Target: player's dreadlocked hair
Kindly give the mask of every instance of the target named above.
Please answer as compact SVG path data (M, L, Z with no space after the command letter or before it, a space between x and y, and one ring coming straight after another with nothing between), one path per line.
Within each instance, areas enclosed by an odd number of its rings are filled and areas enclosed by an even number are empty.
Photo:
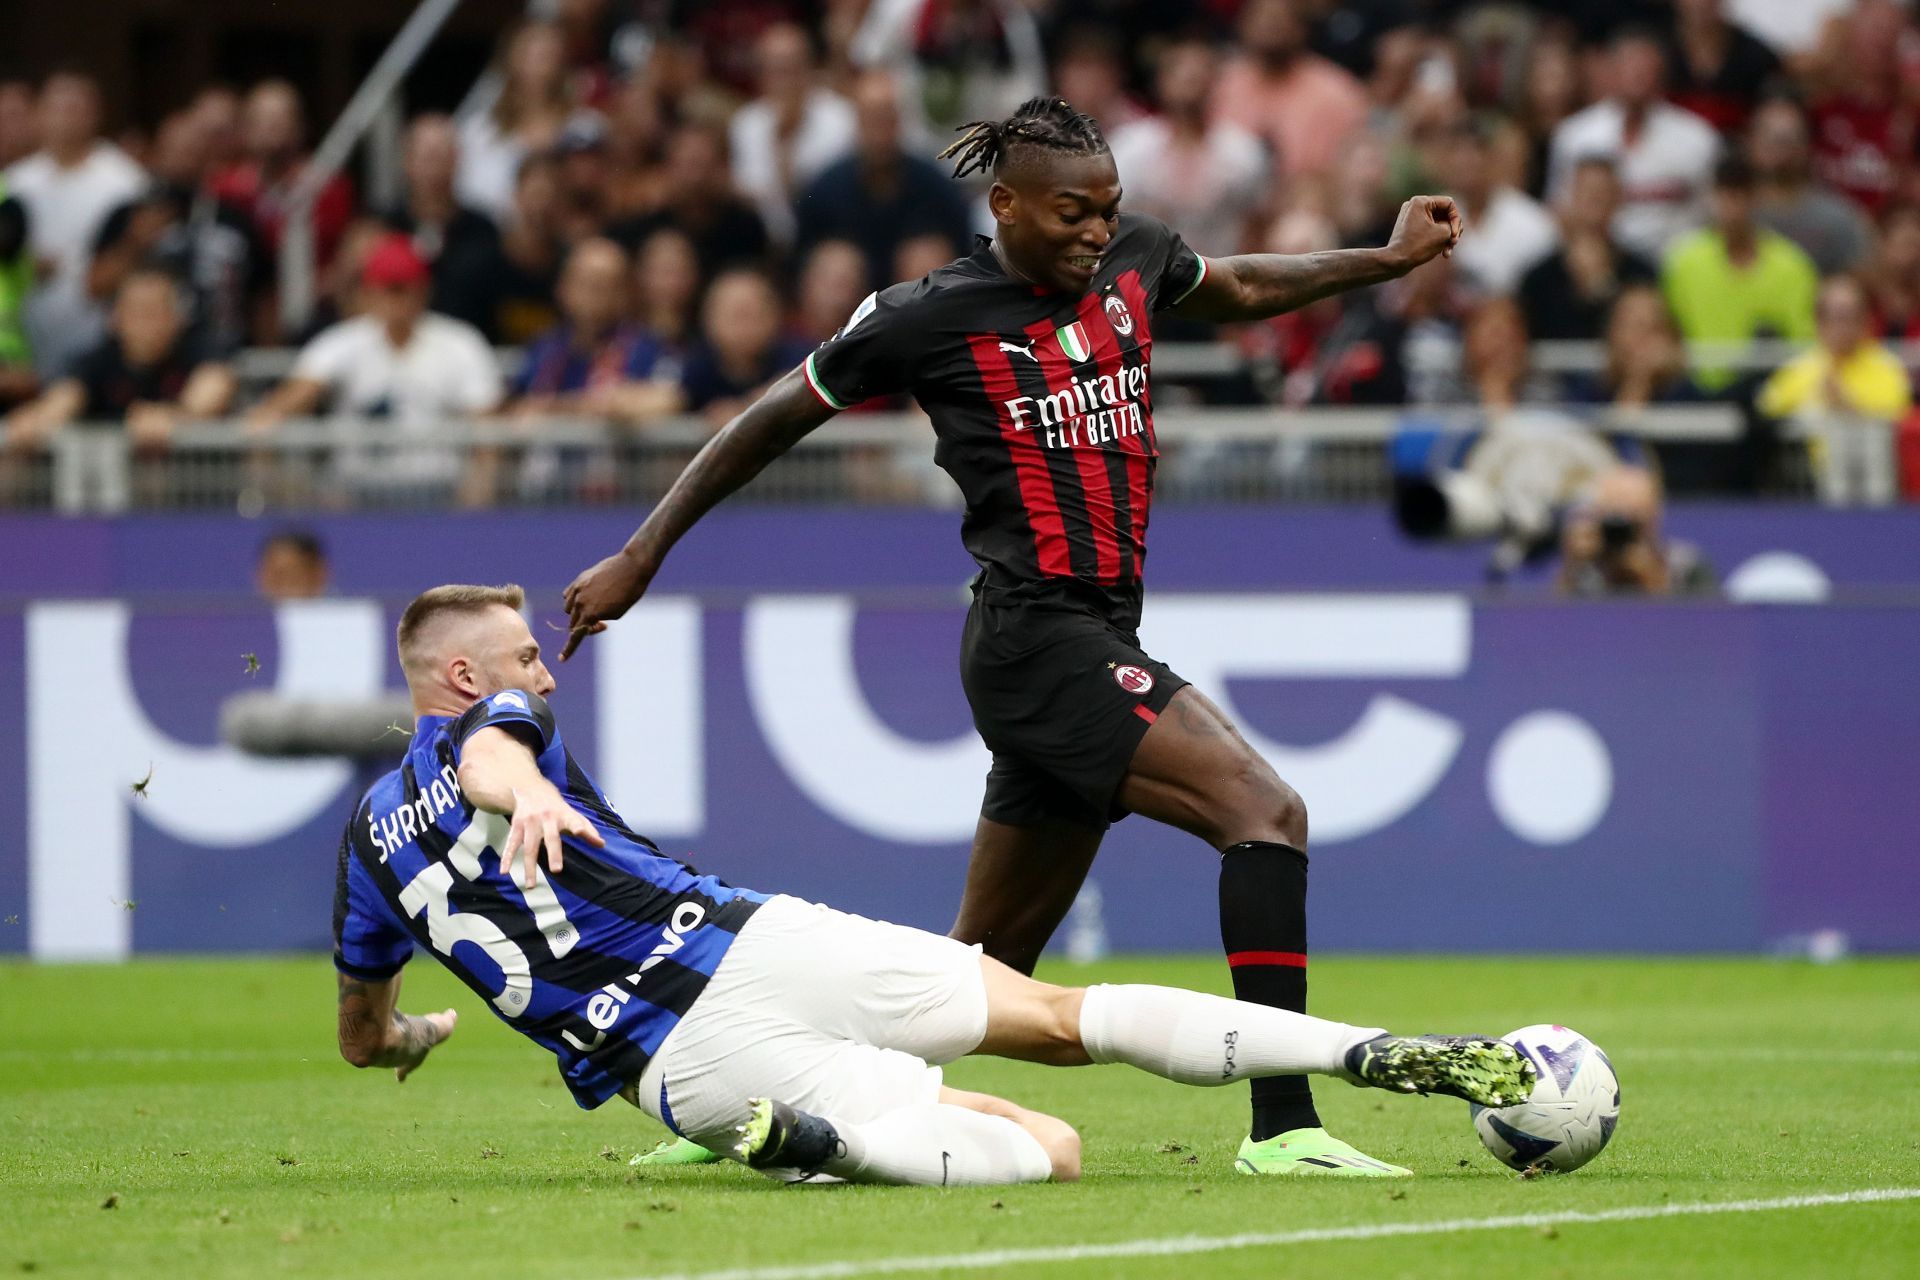
M1063 98L1040 96L1026 101L1003 121L976 121L960 126L962 136L939 153L940 160L956 156L953 174L957 179L973 172L999 173L1014 148L1035 147L1067 154L1102 155L1110 149L1099 126L1092 117L1077 111Z

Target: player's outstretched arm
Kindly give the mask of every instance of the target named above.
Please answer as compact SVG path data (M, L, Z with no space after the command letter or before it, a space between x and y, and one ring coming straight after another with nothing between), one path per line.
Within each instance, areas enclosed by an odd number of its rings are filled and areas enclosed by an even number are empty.
M432 1048L452 1035L458 1014L453 1008L422 1016L409 1016L395 1009L401 975L378 981L369 981L338 972L338 1040L342 1058L357 1068L394 1067L397 1081L402 1081L422 1063Z
M744 485L795 443L835 414L809 386L803 368L796 368L774 382L767 392L720 430L690 463L623 548L580 574L565 590L564 603L570 618L570 631L559 658L565 662L587 636L603 631L608 621L620 618L645 592L669 550L709 509Z
M541 771L529 746L504 729L492 725L475 731L462 746L458 777L463 794L477 808L510 817L510 830L499 852L502 872L511 878L516 857L522 861L523 887L531 889L537 882L540 851L545 849L549 871L558 872L564 867L563 836L571 836L595 847L604 847L604 839L588 819L571 806Z
M1397 278L1440 254L1450 254L1463 231L1459 209L1449 197L1417 195L1403 204L1388 244L1379 248L1336 250L1296 255L1250 254L1208 260L1206 276L1172 312L1182 318L1212 322L1243 321L1270 318L1331 295Z

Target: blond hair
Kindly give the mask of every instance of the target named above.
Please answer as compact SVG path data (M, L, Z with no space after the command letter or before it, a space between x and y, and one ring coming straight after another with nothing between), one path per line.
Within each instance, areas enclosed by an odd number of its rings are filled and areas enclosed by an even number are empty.
M403 668L412 668L420 656L417 652L421 637L430 621L447 614L476 614L497 605L504 605L518 612L524 605L525 593L517 583L495 586L448 584L432 588L415 597L404 610L396 631L396 641Z

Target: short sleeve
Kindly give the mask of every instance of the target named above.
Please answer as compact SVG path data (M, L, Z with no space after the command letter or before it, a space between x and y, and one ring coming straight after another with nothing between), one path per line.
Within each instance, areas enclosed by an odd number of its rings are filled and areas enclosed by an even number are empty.
M539 695L523 690L504 690L478 702L448 727L457 762L463 752L466 741L482 728L495 727L504 729L527 745L537 757L545 753L558 737L555 721L547 702Z
M526 347L521 366L509 382L510 395L516 399L534 394L537 383L543 380L555 337L550 334L537 339ZM551 388L541 387L543 392Z
M504 396L504 380L494 353L478 331L462 323L458 332L461 359L467 368L459 383L460 408L472 412L485 412L497 408Z
M352 849L353 829L351 825L343 835L339 849L333 924L335 968L344 974L368 981L383 981L397 972L411 956L415 945L411 936L402 928Z
M1129 215L1128 221L1145 240L1138 258L1152 311L1163 311L1178 305L1205 279L1208 269L1206 260L1189 248L1180 235L1155 218L1142 215Z
M1763 416L1775 418L1784 417L1799 411L1806 403L1820 376L1813 363L1805 355L1777 369L1770 375L1758 393L1755 406Z
M917 339L925 324L914 301L920 289L918 282L907 282L867 296L839 331L806 357L802 367L810 387L825 405L838 412L868 399L905 393L911 389L917 353Z
M321 331L299 353L292 372L292 377L333 386L341 380L352 357L352 331L348 326L353 322L346 322Z

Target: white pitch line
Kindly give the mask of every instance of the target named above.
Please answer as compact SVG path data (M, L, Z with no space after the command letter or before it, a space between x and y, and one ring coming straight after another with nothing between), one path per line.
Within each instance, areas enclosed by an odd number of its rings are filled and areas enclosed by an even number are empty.
M1610 1057L1626 1061L1645 1059L1711 1060L1729 1062L1864 1062L1901 1063L1920 1062L1920 1050L1895 1048L1873 1049L1834 1047L1821 1048L1731 1047L1690 1047L1671 1046L1612 1051Z
M955 1254L910 1256L771 1267L746 1268L658 1277L653 1280L833 1280L866 1275L1006 1267L1100 1259L1186 1255L1238 1249L1577 1224L1595 1224L1689 1216L1764 1212L1920 1199L1920 1188L1878 1188L1831 1194L1735 1201L1638 1206L1596 1211L1570 1211L1408 1223L1310 1229L1287 1232L1138 1239L1100 1244L1016 1248Z

